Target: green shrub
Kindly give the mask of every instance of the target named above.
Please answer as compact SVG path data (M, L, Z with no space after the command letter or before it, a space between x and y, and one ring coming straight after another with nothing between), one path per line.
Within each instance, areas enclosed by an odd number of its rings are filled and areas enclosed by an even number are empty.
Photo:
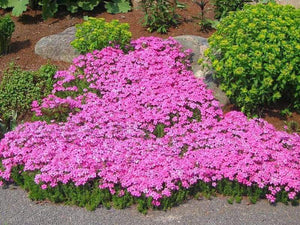
M215 77L220 83L222 88L234 104L241 108L241 110L249 115L257 111L260 107L278 102L282 100L287 101L293 109L300 110L300 10L288 5L284 6L271 3L268 4L245 5L244 10L235 12L231 12L228 16L221 20L216 32L209 39L210 48L205 53L210 59L215 72Z
M46 95L50 94L54 82L53 77L56 71L56 67L52 65L46 65L42 66L39 70L35 72L29 71L23 71L18 67L12 64L5 72L2 80L0 84L0 119L6 123L10 123L11 118L13 114L17 113L18 119L23 118L26 113L30 110L32 101L39 100Z
M126 23L121 23L117 20L113 20L110 22L105 22L105 18L95 18L89 17L84 23L75 25L77 29L76 32L76 39L70 44L81 53L85 53L90 52L97 49L100 50L108 46L120 46L121 49L126 50L126 48L129 44L131 39L132 34L129 30L129 25Z
M15 25L9 15L5 15L7 16L0 17L0 55L8 53L10 40L13 32L14 32L15 28Z
M176 12L177 6L181 4L176 0L146 0L141 2L141 7L144 12L144 21L143 25L147 27L150 32L156 31L159 33L167 33L168 29L172 26L175 26L179 24L179 16Z
M227 16L230 11L234 11L241 10L244 6L245 4L250 3L256 3L258 2L263 3L265 4L270 2L274 3L277 1L273 0L212 0L212 3L214 7L215 17L216 19L220 19L226 16Z

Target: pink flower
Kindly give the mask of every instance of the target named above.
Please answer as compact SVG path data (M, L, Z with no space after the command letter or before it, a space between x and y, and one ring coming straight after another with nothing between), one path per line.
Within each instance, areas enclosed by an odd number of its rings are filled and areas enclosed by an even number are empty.
M54 84L52 94L44 98L40 104L35 100L32 110L39 116L54 110L70 112L66 122L53 121L49 123L38 121L19 125L14 131L8 132L0 142L0 156L3 168L0 172L0 179L11 180L11 169L18 165L23 165L25 171L39 171L35 178L37 184L44 183L40 188L54 187L58 184L72 182L77 186L85 184L95 179L100 180L99 189L109 189L113 195L117 186L122 188L117 195L122 196L126 191L133 196L139 197L143 194L154 199L153 204L159 206L161 198L168 197L179 188L179 182L185 189L201 180L216 186L221 179L236 180L246 186L257 185L261 188L269 187L270 193L266 195L270 202L275 202L277 193L284 189L290 191L289 198L294 199L300 191L299 171L300 135L279 131L262 119L249 119L240 112L230 112L224 115L217 101L201 79L196 79L189 69L188 52L183 52L180 45L172 38L165 40L149 37L133 41L134 50L126 54L119 49L109 47L75 59L69 70L57 72L55 77L59 80ZM86 86L82 94L80 85L73 85L82 83ZM64 96L67 92L71 91L73 96Z
M288 193L289 200L290 199L294 199L296 195L296 192L292 192Z
M161 203L160 202L156 200L152 200L152 204L157 207L160 206Z
M120 190L118 194L119 197L125 196L123 195L125 194L124 190Z
M272 203L274 203L276 199L273 195L270 194L266 194L266 198Z

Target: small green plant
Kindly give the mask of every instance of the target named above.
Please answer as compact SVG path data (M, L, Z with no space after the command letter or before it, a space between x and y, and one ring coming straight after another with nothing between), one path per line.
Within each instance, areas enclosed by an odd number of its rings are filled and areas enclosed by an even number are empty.
M180 17L176 12L177 7L181 7L184 5L180 4L177 0L146 0L141 2L141 7L144 12L144 21L143 25L148 28L146 29L151 32L156 31L159 33L167 33L168 29L172 26L176 26L180 23L179 21Z
M242 9L245 3L253 2L253 0L213 0L212 3L214 5L215 11L214 9L216 19L220 19L226 16L227 16L230 11L236 11Z
M272 3L267 4L245 5L243 10L229 13L229 15L221 20L216 33L213 34L209 40L210 47L205 53L210 59L215 72L214 76L220 83L222 88L233 103L240 107L242 111L249 115L254 115L263 107L282 101L288 103L293 110L300 110L300 24L300 10L288 5L285 6Z
M46 95L50 94L54 82L53 77L56 71L56 67L52 65L46 65L42 66L39 70L35 72L29 71L23 71L18 67L13 64L12 63L8 69L5 72L2 80L0 84L0 118L2 121L3 127L7 131L14 127L12 122L24 117L25 114L30 110L32 101L39 100Z
M119 46L121 49L126 50L130 42L132 35L129 29L129 25L126 23L121 23L117 20L113 20L110 22L105 22L105 18L96 18L88 17L84 23L76 25L76 39L70 44L81 53L85 53L90 52L97 49L100 50L108 46Z
M207 31L213 28L215 29L217 25L219 22L216 20L212 20L207 18L206 15L207 11L211 9L207 7L207 4L210 2L207 0L194 1L196 0L192 1L199 6L201 11L199 16L195 18L201 21L198 23L200 26L201 31Z
M9 49L9 46L12 34L13 33L15 29L15 25L9 15L6 15L2 17L0 15L0 55L5 54L7 54Z
M113 1L105 2L105 7L108 13L116 14L119 13L126 13L130 11L131 9L131 8L130 4L128 0L111 0Z

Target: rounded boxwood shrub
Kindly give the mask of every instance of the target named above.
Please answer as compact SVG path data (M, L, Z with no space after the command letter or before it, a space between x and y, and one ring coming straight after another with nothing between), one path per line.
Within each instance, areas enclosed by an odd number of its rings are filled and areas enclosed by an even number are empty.
M241 108L241 110L249 115L257 111L260 107L284 100L288 102L293 109L300 110L300 19L300 10L288 5L284 6L272 3L267 4L246 5L242 11L232 12L220 22L217 31L213 34L209 40L210 47L206 53L212 62L212 65L215 71L215 77L219 80L221 87L234 104Z
M76 25L76 39L70 44L81 53L91 52L94 50L100 50L106 47L111 46L118 46L122 49L125 50L128 45L129 45L132 35L129 29L129 25L126 23L121 23L117 20L113 20L110 22L106 22L104 18L97 18L89 17L84 23Z

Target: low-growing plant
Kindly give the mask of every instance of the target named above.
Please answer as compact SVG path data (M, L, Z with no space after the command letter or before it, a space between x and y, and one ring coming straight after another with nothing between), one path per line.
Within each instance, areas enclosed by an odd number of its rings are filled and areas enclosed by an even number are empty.
M109 47L76 57L68 70L56 72L52 93L38 102L34 102L32 110L36 112L38 117L43 116L45 110L54 111L63 105L66 109L77 110L68 114L65 121L37 121L20 125L6 135L0 142L0 184L4 182L15 181L29 191L29 197L33 199L49 199L55 202L68 202L93 209L99 204L121 208L137 202L139 211L144 212L149 208L167 209L193 196L203 195L209 198L217 192L234 197L238 202L245 194L253 204L260 198L267 198L270 202L283 201L299 201L300 189L298 176L299 168L300 135L276 131L274 127L261 119L248 119L242 112L229 112L224 115L219 105L202 80L195 78L192 71L188 69L190 51L183 51L179 43L172 38L166 40L150 37L131 41L133 49L126 54L120 49Z
M119 209L124 209L136 203L138 211L145 214L151 209L167 210L178 205L187 199L194 198L198 199L200 195L208 199L209 199L217 193L229 196L228 201L229 204L233 204L233 202L240 203L243 196L247 196L249 201L254 204L260 199L265 197L271 190L271 192L276 190L272 188L260 188L255 185L253 186L242 185L235 180L233 181L227 179L219 180L213 187L211 183L200 181L188 188L184 188L180 182L178 185L178 190L168 197L165 197L160 200L160 205L153 205L154 197L146 197L144 194L138 197L131 194L116 184L114 194L108 189L102 189L98 188L100 180L97 179L90 181L83 185L78 186L71 182L65 184L61 183L54 187L46 187L35 182L35 177L38 173L37 171L33 172L25 172L23 166L17 166L12 169L12 177L15 184L16 184L28 191L28 196L31 200L38 201L49 200L56 203L60 203L76 205L80 207L84 207L88 210L94 210L101 205L108 209L112 207ZM277 202L281 202L285 204L289 202L293 205L299 205L299 196L291 201L287 192L283 189L280 190L276 191Z
M9 46L12 34L13 33L15 29L15 25L13 21L9 15L2 16L0 16L0 55L8 53L9 49Z
M263 107L282 101L289 103L292 110L300 110L300 25L300 10L288 5L285 6L271 3L267 4L246 5L242 11L232 12L226 17L222 19L216 33L209 38L210 47L206 53L210 60L215 71L214 76L220 83L222 88L233 103L240 107L242 111L250 115L254 115Z
M176 10L178 6L183 6L176 0L146 0L141 2L141 7L144 13L143 24L143 25L148 28L146 29L151 32L156 31L159 33L167 33L167 32L170 27L178 25L181 22L179 21L180 17L177 13Z
M53 77L56 71L56 67L52 65L46 65L42 66L39 70L35 72L31 71L24 71L19 68L12 63L9 68L5 71L0 85L0 117L7 128L11 128L13 127L8 125L11 124L12 116L17 115L19 116L15 120L23 118L26 113L30 110L32 101L35 100L41 100L42 98L50 93L53 87L54 80Z
M85 22L76 25L76 36L75 40L71 42L71 45L81 53L91 52L94 50L100 50L106 47L111 46L118 47L126 51L129 45L132 35L129 29L129 25L126 23L121 23L117 20L113 20L110 22L106 22L104 18L98 18L88 17Z

